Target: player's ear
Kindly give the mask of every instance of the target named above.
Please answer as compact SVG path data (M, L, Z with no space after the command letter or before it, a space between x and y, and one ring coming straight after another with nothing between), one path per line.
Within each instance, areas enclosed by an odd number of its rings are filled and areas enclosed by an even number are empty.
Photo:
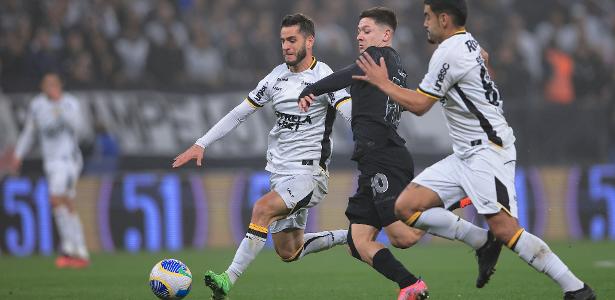
M388 42L392 40L393 34L393 30L389 28L387 28L384 33L383 40L383 42Z
M440 13L438 16L438 21L441 28L445 28L445 27L450 21L450 20L449 16L445 13Z
M306 38L306 47L310 49L312 49L314 44L315 39L313 35L308 35Z

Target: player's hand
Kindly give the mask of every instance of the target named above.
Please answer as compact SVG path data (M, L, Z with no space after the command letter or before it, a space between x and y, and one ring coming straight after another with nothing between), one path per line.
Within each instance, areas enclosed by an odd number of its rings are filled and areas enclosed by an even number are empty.
M189 148L175 158L172 167L177 168L185 164L193 159L196 159L196 166L202 166L202 161L204 154L205 149L198 145L194 144Z
M388 77L388 73L386 65L384 58L380 58L379 66L366 51L356 60L357 65L362 69L365 75L356 75L352 76L353 79L362 80L370 83L378 87L382 87L389 81Z
M480 54L483 59L486 66L488 66L489 60L489 55L487 51L482 48L481 49Z
M300 111L305 112L307 112L310 105L314 102L315 98L316 97L312 94L310 94L301 98L300 98L298 103Z

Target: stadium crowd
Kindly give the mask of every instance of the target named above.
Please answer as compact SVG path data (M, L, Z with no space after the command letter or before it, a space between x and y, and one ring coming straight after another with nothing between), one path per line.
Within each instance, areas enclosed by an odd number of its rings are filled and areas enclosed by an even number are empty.
M3 93L36 91L42 74L51 71L59 72L65 79L69 89L149 89L180 92L202 92L249 89L280 60L278 29L282 15L289 12L302 12L315 19L316 27L316 55L336 69L351 63L357 54L355 43L356 17L363 8L382 4L393 8L400 16L396 49L400 52L408 71L410 86L419 83L434 47L426 43L422 22L422 1L393 0L383 1L359 0L314 1L234 0L2 0L0 4L0 85ZM472 16L467 27L490 53L493 75L509 107L571 106L608 108L605 127L611 129L610 136L615 133L615 37L615 2L608 0L546 0L540 1L502 0L468 0Z

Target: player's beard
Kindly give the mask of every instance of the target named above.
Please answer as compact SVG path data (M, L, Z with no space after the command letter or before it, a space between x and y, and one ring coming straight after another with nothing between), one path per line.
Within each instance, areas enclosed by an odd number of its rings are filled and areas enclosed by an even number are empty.
M307 54L306 46L305 43L304 44L296 53L296 59L293 61L288 61L285 63L289 66L293 67L300 63L306 56Z
M432 44L436 44L436 42L433 38L430 32L428 30L427 33L427 39L428 43Z

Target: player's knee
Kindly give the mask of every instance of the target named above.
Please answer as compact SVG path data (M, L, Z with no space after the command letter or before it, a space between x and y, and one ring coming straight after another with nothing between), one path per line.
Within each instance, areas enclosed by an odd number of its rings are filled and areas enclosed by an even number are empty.
M261 201L259 201L255 203L255 204L252 211L252 219L255 220L259 220L259 223L263 222L268 224L268 220L272 218L273 213L271 207L269 206L265 203Z
M397 200L395 204L394 211L395 214L398 219L404 221L406 220L412 215L413 211L411 206L407 200L407 198L403 198L400 196Z
M521 228L516 220L512 217L500 213L497 217L493 218L488 218L489 228L490 230L497 239L504 242L507 242L513 238Z
M493 234L497 239L506 243L512 239L520 228L521 227L512 227L496 226L491 228L490 229Z

